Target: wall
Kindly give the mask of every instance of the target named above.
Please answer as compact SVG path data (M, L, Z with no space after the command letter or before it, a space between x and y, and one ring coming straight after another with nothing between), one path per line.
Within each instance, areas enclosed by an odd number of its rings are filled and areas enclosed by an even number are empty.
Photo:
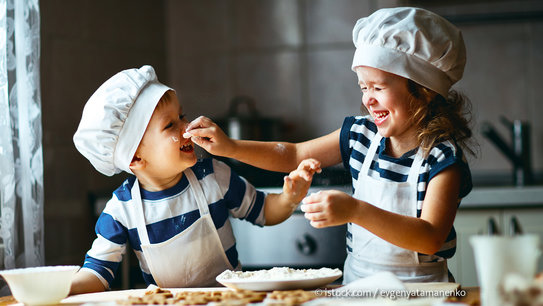
M97 87L110 76L125 68L151 64L156 67L160 79L178 90L190 118L202 114L215 118L226 115L230 99L235 95L244 94L254 97L261 115L284 118L292 128L284 135L285 140L298 141L321 135L339 128L345 116L359 113L361 98L355 75L350 69L354 49L350 32L356 20L379 8L394 5L421 5L450 16L472 14L505 14L505 19L477 20L458 22L467 44L468 60L464 79L456 86L472 99L475 122L492 121L502 135L508 132L497 122L500 115L530 121L532 125L532 157L536 170L543 171L543 123L538 117L543 111L540 71L543 66L543 24L541 17L507 19L512 12L543 12L541 1L456 1L453 7L446 1L273 0L194 0L76 1L48 0L40 2L42 29L42 96L44 147L46 264L80 264L94 236L92 214L88 198L89 194L107 195L120 184L124 176L108 178L96 172L74 148L72 138L78 124L84 103ZM478 136L477 125L475 131L480 143L480 156L471 162L475 175L507 175L511 166L491 144Z
M543 125L538 117L542 112L540 79L538 74L542 67L543 21L543 1L455 1L392 1L320 0L302 1L281 0L273 1L185 1L167 0L167 53L172 85L179 90L190 116L202 114L215 118L226 115L230 98L238 94L246 94L255 98L260 112L265 115L284 118L293 126L284 140L303 140L322 135L340 127L344 116L359 113L361 98L355 75L350 69L354 49L351 33L352 27L357 19L381 7L411 5L425 7L452 18L463 32L467 47L468 61L463 79L455 86L470 98L473 104L474 133L478 143L478 157L470 159L475 176L509 176L511 165L494 146L480 136L479 123L490 120L504 137L509 138L509 131L498 122L500 116L529 121L532 125L532 154L534 167L540 171L543 167Z
M170 77L173 86L179 90L188 113L193 116L201 114L216 118L226 115L230 100L234 95L243 94L256 98L258 111L265 116L285 118L292 126L291 134L286 135L286 140L297 140L329 132L339 127L344 116L356 111L360 100L354 74L348 69L353 51L350 30L359 16L366 15L372 7L372 1L334 1L293 1L289 0L263 1L242 0L238 1L172 1L166 1L168 22L167 33L167 50L168 62L171 66Z
M164 22L163 16L164 8L161 1L121 1L97 0L74 1L49 0L40 2L41 14L41 73L42 91L45 209L45 254L46 264L82 264L86 252L95 237L93 216L88 194L110 194L122 182L123 176L108 178L98 173L85 158L78 153L73 144L72 137L78 125L84 104L94 91L108 78L120 70L149 63L165 75Z
M476 176L499 176L505 173L509 174L512 168L510 163L487 139L483 139L479 130L480 124L485 121L490 122L505 139L509 141L510 133L499 121L502 115L511 120L517 119L529 122L532 129L531 142L532 163L540 178L543 170L543 123L540 119L543 109L542 99L543 89L540 74L543 67L543 1L511 1L507 0L491 1L458 1L453 5L444 1L407 1L415 5L422 5L444 16L448 16L462 30L467 48L467 63L463 78L456 87L466 93L472 102L475 126L474 131L480 146L479 157L470 161Z

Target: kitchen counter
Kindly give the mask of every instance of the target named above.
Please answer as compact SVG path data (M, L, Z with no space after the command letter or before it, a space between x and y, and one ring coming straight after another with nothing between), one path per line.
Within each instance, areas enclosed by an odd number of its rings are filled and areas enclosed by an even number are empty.
M102 304L111 306L113 302L126 299L130 296L140 296L144 294L147 289L133 289L129 290L113 291L84 294L70 296L62 300L59 305L68 305L73 306L87 304ZM459 305L478 305L479 299L479 288L476 287L462 288L463 296L451 299L451 303L445 302L437 305ZM340 305L342 301L346 304L352 305L362 301L362 299L352 298L347 299L335 298L319 298L307 303L311 305L332 305L336 306ZM372 305L379 305L378 301L382 301L382 305L406 305L404 304L414 305L412 298L408 301L404 300L397 300L384 299L380 300L372 300ZM405 284L409 290L433 290L435 283L416 284ZM169 289L174 293L180 291L206 291L231 290L223 287L217 288L195 288ZM11 305L22 306L22 303L18 303L10 296L0 298L0 305ZM431 300L424 298L420 298L420 302L415 305L426 305L427 301L432 306ZM323 289L319 289L314 292L323 292ZM370 298L366 298L365 301L369 301Z
M543 207L543 186L525 186L521 187L509 186L483 187L475 187L462 201L459 209L482 208L505 208L528 207Z

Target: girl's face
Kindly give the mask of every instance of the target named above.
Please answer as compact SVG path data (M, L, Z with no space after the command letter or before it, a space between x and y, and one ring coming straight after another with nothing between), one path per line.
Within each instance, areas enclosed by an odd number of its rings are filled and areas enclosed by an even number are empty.
M362 102L365 107L374 120L379 132L382 136L390 139L393 144L401 142L405 146L411 149L416 145L416 127L411 124L411 114L409 100L410 95L407 86L407 79L378 69L365 66L360 66L355 69L357 74L361 90L363 94Z
M166 99L158 104L154 111L137 151L136 156L144 160L146 173L158 181L162 179L166 180L180 175L181 172L195 164L197 160L192 141L182 137L188 122L183 114L182 109L174 93L169 93Z

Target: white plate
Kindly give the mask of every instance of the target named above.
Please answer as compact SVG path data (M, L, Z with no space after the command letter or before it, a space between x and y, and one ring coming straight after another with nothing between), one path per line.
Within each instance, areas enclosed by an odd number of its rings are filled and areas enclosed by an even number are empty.
M329 284L342 276L342 272L340 270L338 273L316 278L304 279L274 280L260 280L238 279L223 279L218 276L215 280L227 287L235 289L240 289L256 291L290 290L303 289L315 289Z

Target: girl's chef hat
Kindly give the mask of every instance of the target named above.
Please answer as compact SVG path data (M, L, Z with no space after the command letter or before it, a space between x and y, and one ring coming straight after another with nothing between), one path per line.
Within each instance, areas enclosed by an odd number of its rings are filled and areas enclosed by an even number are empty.
M124 171L131 173L129 166L146 129L150 119L158 102L165 92L172 89L158 82L154 69L150 66L144 66L139 69L130 69L119 72L102 84L90 98L84 108L80 124L73 138L74 144L81 154L85 156L98 171L108 176Z
M459 80L462 76L466 60L466 53L461 31L444 18L426 10L418 8L399 7L378 10L369 16L358 20L353 30L353 40L356 47L352 67L353 71L357 66L368 66L392 73L412 80L446 97L451 86Z

